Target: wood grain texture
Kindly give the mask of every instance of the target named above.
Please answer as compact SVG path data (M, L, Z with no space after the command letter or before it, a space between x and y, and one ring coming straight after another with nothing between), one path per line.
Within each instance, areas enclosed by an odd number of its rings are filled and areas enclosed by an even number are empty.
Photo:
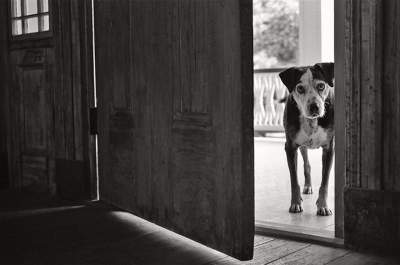
M382 21L382 0L369 0L367 1L360 1L360 27L361 33L360 46L361 57L354 60L359 63L360 69L360 94L361 106L360 113L361 117L360 124L360 144L361 162L360 167L361 187L380 190L381 186L382 162L381 158L382 132L381 130L382 126L382 81L381 77L382 73L382 41L383 36Z
M12 78L10 85L13 88L9 98L11 103L10 108L11 115L10 122L12 126L10 147L11 163L11 174L13 174L12 186L15 188L25 188L33 191L54 193L55 189L54 170L54 165L51 154L54 147L52 135L52 115L51 108L52 104L51 75L51 66L54 62L54 55L52 49L42 49L15 50L10 53L10 58Z
M57 70L56 76L57 88L55 91L56 141L57 148L56 153L57 158L83 161L88 159L87 150L88 135L87 131L88 117L88 111L90 96L89 91L93 93L92 85L90 84L91 76L87 71L93 72L90 61L92 59L90 42L91 32L88 28L87 12L91 11L91 6L87 5L86 1L53 1L52 5L54 28L54 47L56 54L57 62L56 66Z
M310 264L326 264L333 256L338 258L327 264L356 265L398 264L398 260L351 251L346 255L340 258L341 250L306 244L296 242L288 240L272 239L268 242L256 247L253 260L241 262L204 246L121 210L98 203L65 207L53 207L45 209L0 213L0 230L2 239L8 243L2 245L2 264L46 264L53 265L57 259L57 264L115 265L126 264L150 265L151 264L176 265L180 264L185 265L247 265L251 264L264 265L273 262L280 264L301 264L306 261ZM0 200L1 205L5 202Z
M83 150L85 165L89 172L89 178L86 178L86 182L90 192L89 197L92 199L98 199L97 155L97 135L92 135L90 132L90 113L89 109L92 108L97 107L97 102L94 81L94 51L93 40L94 36L93 29L93 6L91 0L87 0L83 1L79 1L80 33L81 60L82 82L82 114L83 146ZM96 120L96 126L97 124L97 118Z
M282 257L289 255L309 246L309 244L283 240L277 239L273 239L273 240L255 247L254 252L254 258L251 260L243 262L239 262L231 257L225 257L221 259L211 262L206 265L256 265L269 264L280 259Z
M344 193L345 207L345 215L344 219L345 227L345 242L346 246L357 249L367 249L382 253L398 253L400 249L400 192L382 191L363 189L347 188Z
M273 240L274 238L261 235L256 234L254 237L254 245L255 247L262 244L266 243Z
M384 9L383 26L384 32L382 41L383 49L383 61L385 62L383 66L383 105L383 154L382 158L383 168L383 189L390 190L400 191L400 174L399 176L400 156L398 155L400 148L400 73L400 20L399 16L400 12L400 2L391 0L384 3Z
M348 186L379 190L383 188L390 190L398 190L396 183L397 176L395 172L399 165L396 154L399 149L398 130L399 111L398 80L398 53L396 48L398 44L398 22L397 16L400 11L397 2L385 2L378 0L365 1L353 0L347 2L347 13L346 17L345 46L345 86L347 106L346 111L347 118L346 123L346 168L347 182Z
M58 88L55 91L55 100L56 104L55 117L55 129L56 127L55 136L57 149L56 150L56 158L74 159L74 133L73 110L73 88L72 83L73 79L72 72L72 45L62 45L62 43L71 43L71 22L70 1L58 1L52 4L57 5L54 9L54 15L55 29L54 36L58 44L55 48L57 59L57 84Z
M335 37L334 41L335 67L334 71L335 75L335 100L334 104L335 114L334 120L335 128L335 162L334 167L335 177L334 181L335 189L335 236L339 238L344 238L343 231L343 190L346 183L346 112L346 97L345 70L348 62L345 57L347 43L345 38L346 26L346 1L335 1L334 6L335 10L334 11L335 15L334 24Z
M348 251L343 249L326 247L316 245L312 245L307 247L293 253L285 256L269 264L273 265L282 264L310 265L328 264L329 262L341 257L345 255Z
M360 82L359 78L360 74L360 64L357 60L360 56L361 53L360 48L361 33L360 28L360 0L348 0L346 3L346 20L345 43L345 65L346 69L345 74L345 85L346 115L346 184L350 186L360 187L361 183L360 176L360 141L359 137L360 133Z
M387 239L391 242L397 242L399 237L397 232L398 224L393 225L392 222L398 222L396 203L389 198L397 198L398 186L398 170L400 165L398 156L399 144L398 126L399 116L399 84L398 80L400 63L398 59L399 34L398 25L400 10L398 3L394 1L368 0L370 1L348 0L346 4L345 37L345 64L346 118L346 180L348 196L345 200L344 225L345 243L354 247L373 246L379 249L394 249L386 245ZM360 226L357 220L361 218L366 219L365 215L372 218ZM378 237L378 240L371 240L371 237Z
M368 254L364 254L352 252L351 252L333 261L328 263L330 265L349 265L347 264L356 265L367 265L365 264L374 265L394 265L398 264L398 261L396 261L396 258L390 257L384 257L376 256Z
M72 164L83 164L77 176L84 179L73 178L77 181L73 186L84 190L86 198L95 198L97 194L96 188L95 143L95 137L89 134L89 107L94 106L93 69L91 15L91 4L87 1L53 1L51 5L53 28L54 49L56 53L55 81L56 85L54 109L55 117L55 159L67 160ZM70 183L72 179L61 181ZM68 174L74 174L73 168ZM81 192L79 197L83 198Z
M252 254L254 227L254 197L252 107L252 60L251 1L100 1L95 1L95 27L97 86L99 98L99 154L101 198L184 235L242 259L249 259Z
M8 135L9 126L8 122L9 114L8 106L9 108L8 95L8 68L9 64L8 59L8 32L7 9L7 5L6 1L1 1L0 4L0 56L0 72L2 73L0 77L0 82L2 85L0 89L0 189L8 188L10 184L10 180L8 164L8 143L10 138Z
M10 56L9 66L10 77L4 85L10 92L6 98L9 105L9 121L8 142L9 164L12 188L20 188L31 181L26 180L36 180L43 186L45 182L51 194L56 194L55 173L56 169L55 158L68 159L72 162L77 161L83 163L84 173L77 174L85 179L78 181L77 185L84 183L86 189L89 189L91 172L95 173L93 163L93 151L90 150L93 140L89 144L88 116L88 93L93 93L93 89L88 71L93 71L88 63L93 58L87 54L92 51L92 47L87 45L87 27L84 13L91 10L85 1L50 1L50 25L51 32L42 38L29 38L21 40L7 40L11 36L6 36L3 41L10 44L5 52ZM45 157L45 162L40 164L32 162Z

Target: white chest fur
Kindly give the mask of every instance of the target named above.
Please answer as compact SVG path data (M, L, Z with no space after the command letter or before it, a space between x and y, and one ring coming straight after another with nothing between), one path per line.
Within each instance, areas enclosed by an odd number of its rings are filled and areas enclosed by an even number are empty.
M300 122L300 129L297 134L294 141L298 145L307 147L312 149L321 147L322 146L327 144L329 139L328 138L328 134L326 130L318 125L316 120L309 120L304 118Z

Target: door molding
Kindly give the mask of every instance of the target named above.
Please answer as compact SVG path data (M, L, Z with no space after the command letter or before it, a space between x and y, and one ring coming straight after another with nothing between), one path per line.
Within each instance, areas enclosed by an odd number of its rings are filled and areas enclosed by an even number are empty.
M335 176L334 180L335 184L335 237L339 238L343 238L343 216L344 212L343 197L343 192L345 184L345 169L346 165L344 160L346 149L345 150L346 142L345 128L346 114L346 101L345 80L345 63L346 65L345 56L346 51L345 46L345 31L346 27L345 23L346 7L346 0L342 1L334 1L334 38L335 78L335 126Z

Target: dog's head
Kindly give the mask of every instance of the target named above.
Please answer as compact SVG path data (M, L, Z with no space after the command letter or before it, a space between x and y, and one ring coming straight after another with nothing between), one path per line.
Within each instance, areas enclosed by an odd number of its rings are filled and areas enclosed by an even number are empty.
M333 93L334 79L334 63L318 63L313 66L305 67L293 67L285 70L279 74L282 81L292 95L298 106L301 112L301 114L307 118L314 119L324 116L325 112L325 100Z

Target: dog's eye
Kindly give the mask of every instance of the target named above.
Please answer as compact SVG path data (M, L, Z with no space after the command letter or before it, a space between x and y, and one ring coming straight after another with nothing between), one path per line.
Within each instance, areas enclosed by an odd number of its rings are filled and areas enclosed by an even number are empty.
M316 86L317 90L319 91L323 91L325 88L325 84L321 83L318 83Z
M303 86L299 85L300 86L296 86L298 87L296 88L298 93L301 94L303 94L305 92L305 88Z

